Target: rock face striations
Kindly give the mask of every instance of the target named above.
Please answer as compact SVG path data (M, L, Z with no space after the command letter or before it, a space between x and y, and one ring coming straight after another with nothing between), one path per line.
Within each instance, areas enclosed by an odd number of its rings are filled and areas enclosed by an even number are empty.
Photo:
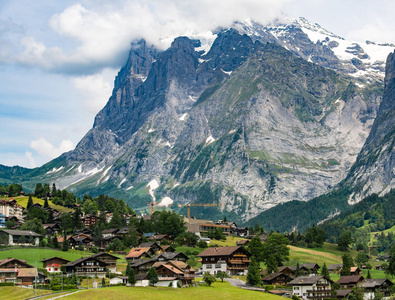
M166 203L220 203L220 208L204 212L206 218L230 216L237 221L245 221L278 204L293 200L307 201L330 190L344 179L354 164L349 180L365 187L359 175L367 171L355 161L370 132L382 98L382 88L379 68L365 77L348 75L361 71L340 59L333 50L337 37L333 35L325 41L312 41L300 23L280 27L264 27L255 23L237 23L230 29L219 31L211 45L203 45L201 40L184 37L177 37L166 51L160 51L142 41L133 42L128 60L116 78L113 92L107 104L96 116L94 125L73 151L66 153L38 169L30 171L13 170L13 174L0 168L0 177L10 179L16 171L20 179L26 174L25 187L37 182L55 182L58 187L69 189L77 194L89 193L93 195L104 193L123 198L134 209L146 208L146 203L166 199ZM381 104L380 118L376 120L372 133L360 155L370 157L385 140L387 144L375 157L378 168L383 168L383 179L365 179L383 188L387 186L384 177L392 178L392 168L379 162L380 155L392 150L392 139L388 139L382 127L389 128L393 111L388 109L393 87L390 65L386 79L386 100ZM310 24L310 30L329 36L328 32ZM363 55L357 46L352 55Z

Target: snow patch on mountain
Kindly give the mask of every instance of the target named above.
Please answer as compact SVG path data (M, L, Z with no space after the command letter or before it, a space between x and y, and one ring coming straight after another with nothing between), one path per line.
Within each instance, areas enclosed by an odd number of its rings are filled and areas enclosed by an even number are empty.
M164 197L158 205L159 206L161 206L168 207L174 203L174 201L169 197Z
M65 168L63 167L65 166L60 166L62 167L56 168L54 166L54 168L46 173L47 174L55 173L60 171Z
M159 187L159 184L157 180L155 179L152 180L148 183L146 187L148 188L148 192L152 198L154 203L155 201L156 203L156 199L154 194L155 190Z

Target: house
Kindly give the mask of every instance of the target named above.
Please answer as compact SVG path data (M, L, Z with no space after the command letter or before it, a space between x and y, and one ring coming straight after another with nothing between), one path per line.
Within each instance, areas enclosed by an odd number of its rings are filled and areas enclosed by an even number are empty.
M9 259L4 259L0 260L0 268L9 269L29 268L33 268L33 266L27 263L26 262L25 260L21 260L14 258L7 258Z
M90 257L83 257L69 263L64 266L67 274L71 275L74 274L78 276L96 277L96 276L101 278L105 277L107 264L99 259Z
M304 263L300 265L301 268L305 268L309 269L309 274L313 274L318 275L318 271L320 267L317 263Z
M92 243L93 239L92 238L85 235L77 235L79 236L75 236L68 238L68 241L72 249L76 249L76 247L81 246L85 249L88 249L92 247Z
M237 227L236 230L236 234L241 237L245 237L249 235L249 231L248 227Z
M34 284L35 280L35 278L39 277L39 275L36 268L21 268L16 270L18 271L17 275L17 278L15 284L20 285L28 286L32 286Z
M304 276L307 275L311 274L311 270L307 267L302 264L299 266L299 270L300 274ZM288 268L291 269L296 275L297 267L298 266L289 266Z
M215 231L218 227L221 230L224 235L229 235L233 233L233 231L230 225L222 225L206 223L202 223L204 224L199 224L199 232L201 233L205 232L204 233L211 231Z
M359 275L354 276L354 275L352 276L341 276L339 280L336 282L341 285L339 286L343 289L350 289L355 287L364 280L364 277Z
M150 248L146 247L141 247L137 248L132 248L129 252L125 257L128 262L137 259L146 258L150 258L155 255L154 251Z
M56 233L60 232L61 228L59 224L55 223L50 223L52 224L43 224L43 227L46 232L47 235L51 236L55 234Z
M105 263L107 268L110 272L115 273L116 271L116 262L119 258L117 256L107 253L98 253L91 256L90 257L98 260Z
M118 229L114 228L112 229L106 229L102 231L102 234L103 238L111 237L115 237L117 232L118 232Z
M292 278L286 274L277 272L278 273L271 273L262 278L262 283L265 285L271 285L275 286L280 285L284 286L288 284L288 282L292 281Z
M386 279L365 279L357 286L364 289L364 298L365 300L374 299L376 290L377 290L384 294L385 297L390 296L391 290L390 292L391 287L393 284L390 280Z
M343 264L331 264L328 266L328 270L329 272L338 274L342 268L343 266Z
M267 293L273 294L279 296L290 298L291 298L291 294L293 294L289 291L285 290L270 290L266 292L269 292Z
M15 283L17 278L18 270L15 268L0 268L0 283Z
M231 246L229 247L210 247L206 249L197 256L202 257L202 271L204 272L208 271L212 274L215 274L219 271L223 271L228 273L231 275L235 275L239 273L245 273L248 269L250 261L250 253L241 246Z
M167 262L156 262L153 266L156 270L158 274L158 278L163 281L167 279L171 281L173 285L173 287L177 287L177 281L181 282L181 286L189 286L193 284L195 271L189 266L185 263L180 261L169 261ZM168 282L168 286L169 284L171 282Z
M156 261L156 259L137 259L130 262L130 266L136 275L137 274L147 273Z
M330 279L323 276L310 275L308 276L301 276L296 278L287 284L292 287L292 295L295 295L300 298L305 299L314 300L318 300L327 299L332 297L331 292L332 292L331 285L332 281Z
M149 285L148 274L149 273L144 273L146 274L139 274L135 276L136 280L135 286L138 287L145 287Z
M158 254L162 252L163 252L163 250L161 246L155 241L150 241L152 242L148 242L142 243L138 246L141 248L151 248L154 253Z
M95 225L96 221L96 216L91 214L89 214L85 215L85 216L81 218L81 221L86 225L84 226L89 227L91 225Z
M186 262L189 258L184 253L180 252L163 252L154 257L157 261L181 261Z
M170 242L171 240L171 238L166 234L155 234L149 237L148 238L149 241L155 241L159 243L164 242L162 241Z
M4 229L0 229L0 234L3 234L5 237L3 244L14 246L12 245L24 245L22 246L31 245L38 246L39 244L39 237L41 237L41 235L31 231L16 230Z
M354 275L355 276L360 275L361 271L359 268L360 267L351 267L350 270L350 275Z
M175 248L174 250L173 246L169 245L164 245L162 246L162 245L160 246L163 252L175 252Z
M126 276L115 276L117 277L110 278L109 284L112 285L116 285L120 284L125 285L128 283L128 277Z
M23 207L18 204L17 205L17 201L11 198L11 200L7 200L3 199L0 200L0 214L1 214L8 218L11 217L16 217L20 222L23 218L22 219L23 213Z
M61 266L66 264L70 262L70 261L61 257L53 257L46 259L45 258L40 262L43 262L43 266L47 271L49 273L56 273L61 271Z
M352 293L352 289L345 289L343 290L337 290L336 293L336 298L340 300L347 299L350 294Z
M244 240L240 240L236 242L236 246L248 246L248 245L250 242L250 240L246 239Z
M384 270L384 272L387 268L387 265L377 265L375 268L375 270Z

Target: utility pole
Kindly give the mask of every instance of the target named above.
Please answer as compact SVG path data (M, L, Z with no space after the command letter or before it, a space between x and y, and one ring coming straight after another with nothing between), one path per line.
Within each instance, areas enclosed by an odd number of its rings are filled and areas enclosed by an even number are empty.
M36 270L35 275L35 294L36 296L36 292L37 278L37 260L35 263L35 272Z

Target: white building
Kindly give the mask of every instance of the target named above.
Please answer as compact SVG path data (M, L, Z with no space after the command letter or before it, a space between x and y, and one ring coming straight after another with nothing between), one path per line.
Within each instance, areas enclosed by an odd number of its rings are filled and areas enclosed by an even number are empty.
M288 283L292 288L292 295L296 295L298 297L302 299L317 300L321 300L331 298L332 296L331 291L332 293L331 285L332 281L328 278L321 276L309 275L311 276L301 276L296 278Z

